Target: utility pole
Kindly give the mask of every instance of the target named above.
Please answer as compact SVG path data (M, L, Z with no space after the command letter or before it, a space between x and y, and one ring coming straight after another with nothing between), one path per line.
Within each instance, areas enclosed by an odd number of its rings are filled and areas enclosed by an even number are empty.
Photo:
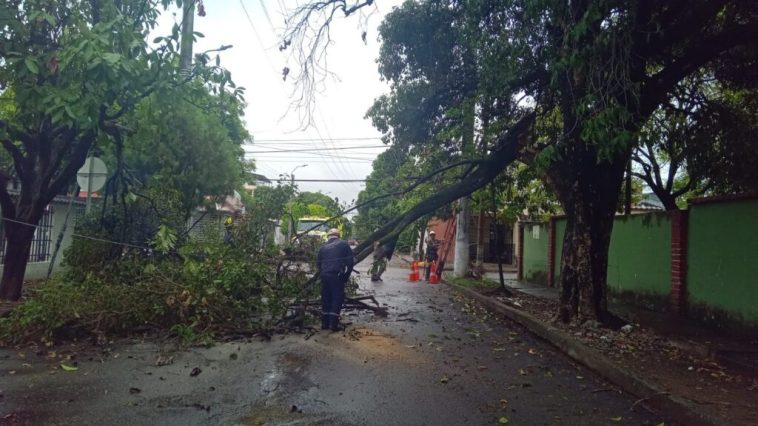
M88 177L87 186L87 193L85 209L85 214L89 214L91 210L93 186L94 164L95 164L94 157L91 157L89 163Z
M461 197L459 201L458 217L456 223L456 231L454 257L454 276L459 277L463 277L467 276L469 272L470 252L470 240L469 229L471 212L470 197ZM465 106L468 110L464 119L464 124L461 148L463 158L469 158L470 150L473 149L475 126L476 102L472 100L470 105Z
M180 71L189 76L192 62L193 50L194 17L195 9L195 0L185 0L183 4L183 14L181 31L180 50Z

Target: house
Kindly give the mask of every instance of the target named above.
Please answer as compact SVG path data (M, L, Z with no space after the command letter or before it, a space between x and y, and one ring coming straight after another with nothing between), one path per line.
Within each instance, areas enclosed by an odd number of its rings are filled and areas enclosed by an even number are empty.
M632 212L656 211L660 211L665 210L665 208L659 197L652 192L647 192L642 194L641 200L633 205L632 206Z
M26 280L46 279L56 248L56 243L65 227L60 246L54 260L52 267L53 272L59 270L63 257L63 250L70 245L74 234L76 220L84 215L86 201L81 197L61 196L56 196L50 204L46 207L45 212L37 227L32 244L25 276ZM0 273L2 270L6 252L6 248L3 224L0 220ZM68 221L65 219L68 214Z
M489 214L471 214L469 222L470 250L469 254L471 262L480 259L485 263L497 263L498 254L505 265L515 266L515 235L511 224L495 224ZM433 218L428 224L423 240L426 241L429 232L435 231L437 239L445 240L440 246L439 255L441 259L445 256L444 260L447 268L452 267L455 256L455 220L451 218ZM481 249L481 256L477 255Z
M245 208L239 192L235 191L232 195L226 197L221 200L215 201L209 196L205 198L207 202L214 204L214 208L209 208L205 206L198 206L192 213L188 219L186 225L190 238L200 241L206 241L223 237L225 231L224 222L231 216L238 216L245 213Z

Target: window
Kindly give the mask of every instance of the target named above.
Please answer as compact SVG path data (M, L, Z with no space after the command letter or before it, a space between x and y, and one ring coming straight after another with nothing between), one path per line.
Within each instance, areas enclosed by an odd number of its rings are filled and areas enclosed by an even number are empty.
M533 225L532 228L532 238L536 240L539 240L540 238L540 225Z
M53 229L53 210L52 206L48 206L45 211L35 231L31 246L30 252L28 260L30 263L37 262L46 262L50 260L50 252ZM5 260L6 246L4 231L5 226L0 226L0 264L3 264Z

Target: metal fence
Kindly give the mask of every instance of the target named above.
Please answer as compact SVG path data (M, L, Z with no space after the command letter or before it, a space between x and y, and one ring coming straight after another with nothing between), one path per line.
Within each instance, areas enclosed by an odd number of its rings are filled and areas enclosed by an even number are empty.
M48 206L35 231L28 260L30 262L45 262L49 261L53 229L53 206ZM6 252L6 244L3 224L0 224L0 264L4 264Z

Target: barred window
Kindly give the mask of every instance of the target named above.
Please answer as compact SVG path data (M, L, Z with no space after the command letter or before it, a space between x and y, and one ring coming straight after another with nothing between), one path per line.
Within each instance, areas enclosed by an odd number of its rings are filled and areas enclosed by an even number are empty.
M53 229L53 207L49 205L46 209L35 231L28 260L30 262L46 262L50 260L50 253ZM0 264L4 264L6 251L6 244L4 232L4 222L0 226Z

